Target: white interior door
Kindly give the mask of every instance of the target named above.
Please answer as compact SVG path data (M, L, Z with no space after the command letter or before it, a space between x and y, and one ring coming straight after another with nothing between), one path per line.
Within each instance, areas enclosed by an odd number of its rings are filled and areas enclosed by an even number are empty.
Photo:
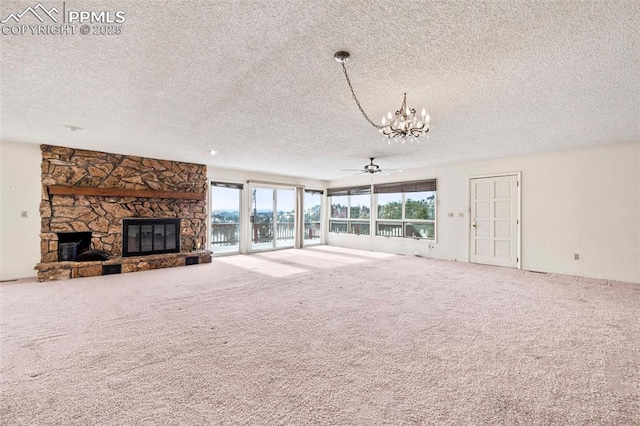
M519 211L518 188L519 182L518 175L508 175L496 177L474 178L470 180L471 191L470 226L470 262L500 266L518 267L518 243Z

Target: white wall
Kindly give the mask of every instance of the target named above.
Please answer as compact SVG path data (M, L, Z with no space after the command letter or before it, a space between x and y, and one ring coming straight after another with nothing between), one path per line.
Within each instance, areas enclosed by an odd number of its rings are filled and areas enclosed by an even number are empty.
M278 185L282 186L301 187L309 189L325 189L328 182L294 177L234 170L213 167L209 166L207 172L209 181L213 181L244 184L244 190L242 196L242 200L241 223L250 223L251 207L251 193L249 189L252 184L267 183L274 186ZM241 229L241 238L240 249L241 253L249 253L249 242L251 238L251 228L246 226ZM323 223L321 230L323 237L323 243L326 243L326 223ZM323 201L323 207L326 211L326 194ZM211 203L211 198L209 192L208 202ZM210 222L210 214L208 214L208 219Z
M402 175L374 176L374 183L435 178L438 180L437 241L431 251L427 241L329 233L328 244L350 247L468 261L469 213L469 177L473 176L518 171L522 173L522 242L521 265L525 269L635 282L640 283L640 142L591 148L406 171ZM371 176L358 176L330 182L328 188L371 183ZM573 260L574 253L579 253L581 260ZM457 217L460 212L465 213L463 218ZM451 211L454 217L447 217Z
M325 181L313 180L295 177L272 174L260 173L256 173L247 171L227 169L208 166L207 173L209 180L224 182L239 183L245 183L249 180L253 180L280 183L287 185L297 185L304 186L310 189L322 189L326 188L327 182Z
M35 276L34 266L40 261L40 224L39 205L41 197L41 180L40 176L41 160L41 153L38 145L15 143L0 141L0 280L7 280ZM22 212L26 212L27 217L22 217Z
M560 152L407 171L401 175L375 176L376 182L438 178L438 225L436 246L430 251L427 242L421 241L324 233L330 244L375 250L468 261L468 214L469 204L468 181L469 176L518 171L522 172L522 268L534 270L573 274L591 277L640 282L640 142ZM36 276L33 268L40 258L39 240L40 220L38 211L41 193L40 172L41 155L38 145L0 142L0 280ZM318 189L371 183L371 177L363 175L331 182L316 181L290 177L208 167L208 179L246 184L247 180L259 180ZM246 202L243 214L247 222L250 207ZM573 253L580 253L580 261L573 260ZM22 210L27 212L27 218L20 217ZM446 217L449 212L455 213L453 218ZM459 212L464 212L464 218L457 217Z

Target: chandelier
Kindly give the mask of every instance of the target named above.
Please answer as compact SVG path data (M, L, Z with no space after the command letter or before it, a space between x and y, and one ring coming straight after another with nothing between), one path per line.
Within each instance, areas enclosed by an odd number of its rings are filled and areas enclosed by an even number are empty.
M416 115L416 110L406 106L406 92L401 106L393 115L390 110L387 115L382 118L381 125L375 124L366 114L360 104L356 96L346 69L345 63L351 58L349 52L343 51L335 52L334 59L342 65L345 77L353 97L361 113L368 122L382 133L389 144L393 142L398 142L403 144L407 142L419 143L419 137L424 134L428 135L430 128L430 117L427 113L423 107L420 116Z

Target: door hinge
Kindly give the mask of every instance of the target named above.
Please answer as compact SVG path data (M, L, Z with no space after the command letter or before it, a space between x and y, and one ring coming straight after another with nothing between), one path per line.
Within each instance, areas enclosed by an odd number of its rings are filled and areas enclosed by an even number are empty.
M517 181L517 187L519 187L519 183L521 182Z
M517 219L517 225L519 225L520 221L519 223L519 219Z
M517 256L516 261L519 262L519 258Z

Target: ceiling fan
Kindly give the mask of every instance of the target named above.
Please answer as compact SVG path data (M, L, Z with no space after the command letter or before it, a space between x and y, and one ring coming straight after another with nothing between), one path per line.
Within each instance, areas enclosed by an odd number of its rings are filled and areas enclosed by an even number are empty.
M364 165L363 169L343 169L343 171L350 171L364 173L374 174L379 173L383 175L386 175L390 173L400 172L404 171L401 169L381 169L379 165L373 163L374 157L370 157L370 163Z

